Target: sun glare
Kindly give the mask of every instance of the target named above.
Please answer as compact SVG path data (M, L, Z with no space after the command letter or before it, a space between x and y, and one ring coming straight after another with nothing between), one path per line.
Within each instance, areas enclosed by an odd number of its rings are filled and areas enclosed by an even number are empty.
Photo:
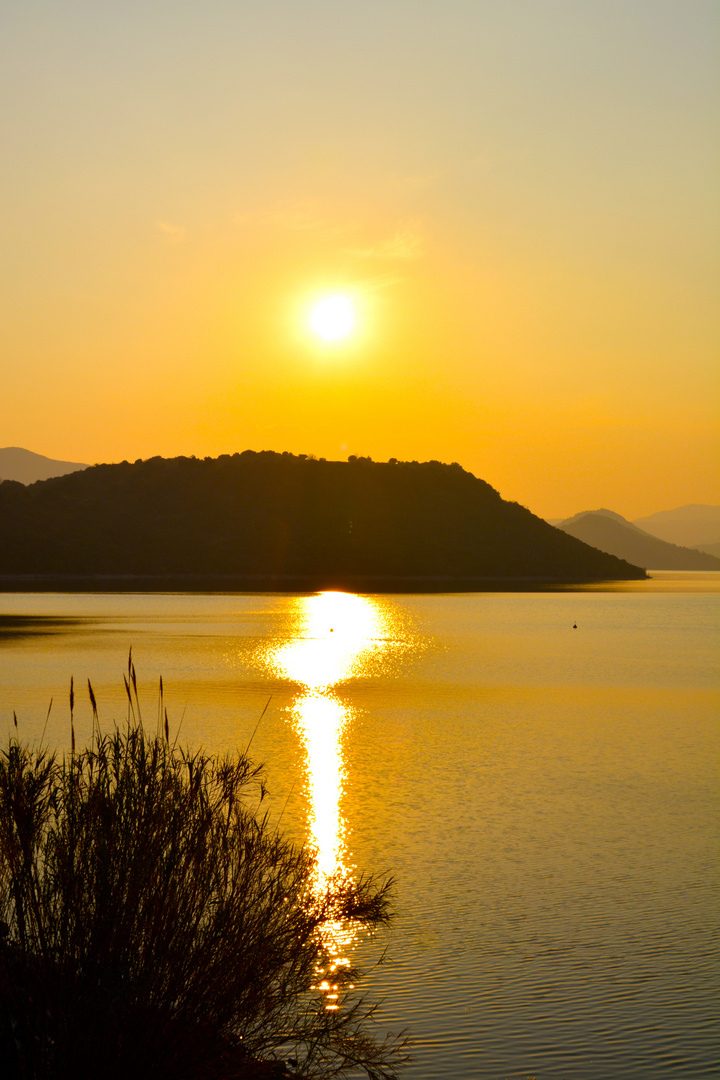
M310 316L310 324L315 333L326 341L334 341L346 337L353 329L355 325L355 315L352 303L347 297L340 295L335 295L324 298L313 307Z

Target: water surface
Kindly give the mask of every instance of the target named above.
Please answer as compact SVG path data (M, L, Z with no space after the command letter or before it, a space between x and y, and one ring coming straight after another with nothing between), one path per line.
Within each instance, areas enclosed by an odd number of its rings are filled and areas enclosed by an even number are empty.
M708 1077L716 1068L718 881L718 578L713 575L666 574L624 587L548 593L411 596L85 595L0 595L0 725L7 734L17 711L20 734L61 747L69 745L68 682L92 679L102 719L122 719L127 711L121 676L132 644L147 726L155 724L157 680L163 675L172 731L192 745L220 751L251 745L251 755L266 761L274 809L284 828L316 847L320 872L387 870L397 876L397 919L388 962L370 979L385 998L381 1021L408 1029L414 1043L408 1078L506 1078ZM79 740L91 734L90 706L75 707Z

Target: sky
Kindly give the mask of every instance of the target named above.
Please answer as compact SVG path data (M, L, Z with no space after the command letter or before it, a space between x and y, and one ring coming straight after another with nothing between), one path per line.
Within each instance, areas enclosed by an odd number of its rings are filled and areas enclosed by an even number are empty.
M631 518L690 503L720 504L720 6L713 0L198 0L0 0L0 234L0 442L65 460L90 462L269 449L324 457L455 461L543 517L557 518L604 506ZM352 302L355 328L342 339L325 341L311 327L312 306L329 295Z

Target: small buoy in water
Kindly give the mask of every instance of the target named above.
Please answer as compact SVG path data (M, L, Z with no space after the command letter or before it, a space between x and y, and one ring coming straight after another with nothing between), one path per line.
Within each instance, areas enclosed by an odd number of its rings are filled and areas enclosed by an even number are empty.
M573 625L573 629L577 629L577 625L575 622Z
M330 632L334 632L333 628L330 628Z

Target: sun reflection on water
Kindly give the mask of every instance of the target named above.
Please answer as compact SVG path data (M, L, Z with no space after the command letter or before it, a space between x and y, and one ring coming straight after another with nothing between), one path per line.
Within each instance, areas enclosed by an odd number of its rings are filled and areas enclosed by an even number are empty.
M321 888L332 875L349 872L345 840L347 828L341 805L346 776L343 740L348 721L348 709L333 691L336 686L361 670L370 655L383 647L384 622L377 604L368 598L337 592L325 592L314 596L298 598L300 621L296 638L273 652L270 663L277 671L298 684L302 688L292 707L293 718L306 752L310 842L316 853L318 872L318 884Z
M377 650L383 644L378 640L384 631L384 622L376 603L368 598L337 592L325 592L313 596L299 598L301 625L298 637L275 652L273 658L276 666L289 678L304 686L310 691L324 691L359 671L361 659L366 659L368 652Z
M344 788L347 779L344 742L349 720L348 708L334 691L338 684L363 670L371 656L385 648L385 620L377 603L368 598L337 592L325 592L314 596L297 598L299 621L297 638L274 651L269 658L271 668L299 685L300 691L292 706L293 720L304 747L307 784L309 841L316 857L316 888L320 895L332 880L341 880L352 872L347 847L347 825L342 806ZM345 920L334 920L325 927L324 942L330 957L330 966L318 975L323 977L316 988L325 993L327 1010L337 1009L337 987L333 980L342 968L350 968L348 954L354 938L354 928Z

